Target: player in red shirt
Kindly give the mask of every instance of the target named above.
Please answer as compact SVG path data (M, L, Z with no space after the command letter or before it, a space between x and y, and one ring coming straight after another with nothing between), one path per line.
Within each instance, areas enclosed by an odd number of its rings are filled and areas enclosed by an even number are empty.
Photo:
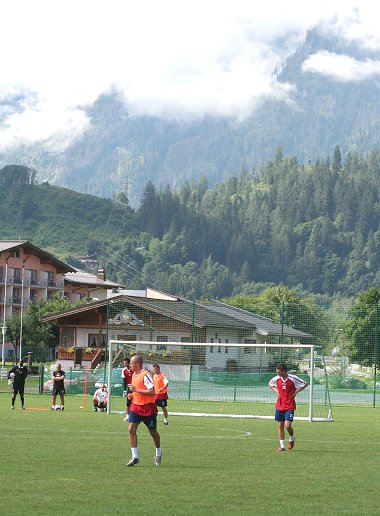
M130 365L130 359L131 358L127 357L124 360L124 367L122 370L121 377L122 375L124 386L124 395L127 399L126 406L126 415L123 421L128 421L129 417L131 401L128 397L129 390L128 387L132 382L132 379L133 371Z
M307 387L307 382L292 374L288 374L286 366L283 362L277 365L276 370L277 376L273 377L269 382L269 388L275 392L278 396L276 406L275 419L278 423L278 431L280 443L280 447L276 451L285 451L285 434L284 427L285 427L289 435L288 449L293 449L295 441L294 432L292 427L292 423L296 406L295 396L300 392Z

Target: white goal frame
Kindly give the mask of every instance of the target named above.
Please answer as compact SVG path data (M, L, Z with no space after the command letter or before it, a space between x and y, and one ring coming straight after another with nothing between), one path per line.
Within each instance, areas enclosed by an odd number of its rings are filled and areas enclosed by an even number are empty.
M165 345L169 347L187 348L192 347L196 348L201 347L219 346L231 348L250 348L265 348L309 350L310 354L309 372L310 382L308 386L309 391L308 404L308 417L295 417L295 419L313 422L320 421L333 421L333 417L331 407L331 403L329 399L330 406L327 418L314 417L314 378L315 356L315 346L304 344L285 344L263 343L214 343L210 342L194 343L169 341L165 342L134 340L132 341L111 339L108 343L108 362L107 366L108 388L108 392L109 396L108 400L107 413L112 413L111 407L112 383L112 371L113 353L122 346L128 346L135 349L145 346L148 350L150 346ZM171 415L184 415L216 417L244 418L259 419L273 419L273 416L259 415L247 415L225 414L203 413L170 412ZM144 353L143 354L144 363L148 362ZM272 375L275 376L275 370Z

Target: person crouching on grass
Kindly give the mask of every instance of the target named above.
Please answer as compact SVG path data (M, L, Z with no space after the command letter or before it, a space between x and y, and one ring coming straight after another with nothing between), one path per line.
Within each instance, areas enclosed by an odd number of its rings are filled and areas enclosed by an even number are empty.
M292 374L288 374L286 365L283 363L279 363L276 368L277 376L273 377L269 382L269 388L275 392L278 396L276 406L275 419L278 423L278 431L280 446L277 451L285 451L285 436L284 425L289 435L288 449L293 449L295 442L294 431L292 427L292 423L294 416L294 412L296 408L295 396L300 392L307 387L307 382Z
M139 463L137 443L137 428L142 421L148 429L151 436L154 442L156 450L154 462L156 466L161 466L162 454L160 443L160 436L157 430L157 409L155 401L155 392L153 379L149 371L142 366L143 360L141 355L134 355L131 359L130 364L133 371L132 381L129 387L130 392L127 396L132 400L129 417L129 435L132 457L127 464L129 468Z
M102 411L106 410L107 406L108 399L108 395L105 384L102 384L101 387L96 390L94 394L93 399L94 411L97 412L98 410Z

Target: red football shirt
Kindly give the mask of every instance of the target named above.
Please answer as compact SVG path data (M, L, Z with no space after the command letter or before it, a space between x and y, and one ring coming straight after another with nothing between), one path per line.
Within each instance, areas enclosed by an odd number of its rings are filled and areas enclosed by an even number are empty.
M125 367L124 367L122 371L122 376L124 379L126 384L128 385L132 383L132 379L133 371L131 368Z
M277 375L270 380L269 385L277 387L278 393L278 397L276 405L276 409L284 411L285 410L296 410L296 403L294 395L295 390L298 388L306 385L305 381L294 375L288 374L287 378L284 380L281 376Z

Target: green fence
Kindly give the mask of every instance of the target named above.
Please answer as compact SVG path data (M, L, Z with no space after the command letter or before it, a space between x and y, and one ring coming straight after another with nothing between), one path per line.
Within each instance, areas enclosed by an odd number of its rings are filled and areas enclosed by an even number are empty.
M215 301L203 302L194 302L177 298L159 299L135 298L131 296L109 303L105 308L106 312L105 340L151 341L157 343L158 356L145 356L149 362L155 360L165 364L166 356L170 342L178 342L182 344L181 356L186 357L186 344L192 342L204 342L212 353L221 359L217 365L205 367L203 354L191 354L191 367L197 366L197 376L212 377L214 382L225 382L234 384L265 382L275 371L275 362L251 361L249 365L235 361L228 352L230 343L248 344L261 343L276 344L313 344L316 350L314 375L316 384L323 381L326 372L332 404L350 405L360 403L374 406L379 404L380 379L378 373L380 362L380 307L378 303L363 302L363 296L350 304L336 302L327 306L312 300L297 299L290 303L275 297L269 299L240 296L223 303ZM51 367L55 360L54 351L41 347L32 349L24 343L23 354L26 358L31 351L32 361L30 374L26 382L26 392L40 393L49 391L45 384L50 381ZM275 359L279 361L284 360L296 374L310 374L307 369L308 357L304 357L301 350L290 358L282 350ZM67 394L79 394L83 392L84 372L74 371L71 364L63 364L67 374ZM89 372L87 387L89 392L95 389L96 383L105 379L104 369ZM0 392L10 392L4 369L0 379ZM14 364L6 362L6 370ZM191 381L196 375L189 375Z
M255 382L257 373L271 375L274 371L274 363L253 364L250 371L228 359L228 344L233 343L304 344L313 344L316 350L314 375L316 384L323 381L327 374L332 404L352 404L361 403L375 406L378 402L380 383L378 372L380 360L380 308L378 303L371 304L360 301L351 304L335 303L327 306L310 299L290 303L275 298L268 300L243 296L237 296L225 304L217 301L193 302L181 299L171 300L150 299L135 301L131 299L113 303L108 306L107 321L107 339L160 342L161 359L165 361L165 353L171 342L182 342L185 349L187 342L205 342L216 353L225 354L224 365L218 367L219 371L213 371L213 376L222 378L225 372L252 373L243 380ZM301 349L288 365L296 374L310 373L304 368L307 363ZM278 361L287 361L286 351L277 355ZM200 362L199 357L192 356L193 366Z

